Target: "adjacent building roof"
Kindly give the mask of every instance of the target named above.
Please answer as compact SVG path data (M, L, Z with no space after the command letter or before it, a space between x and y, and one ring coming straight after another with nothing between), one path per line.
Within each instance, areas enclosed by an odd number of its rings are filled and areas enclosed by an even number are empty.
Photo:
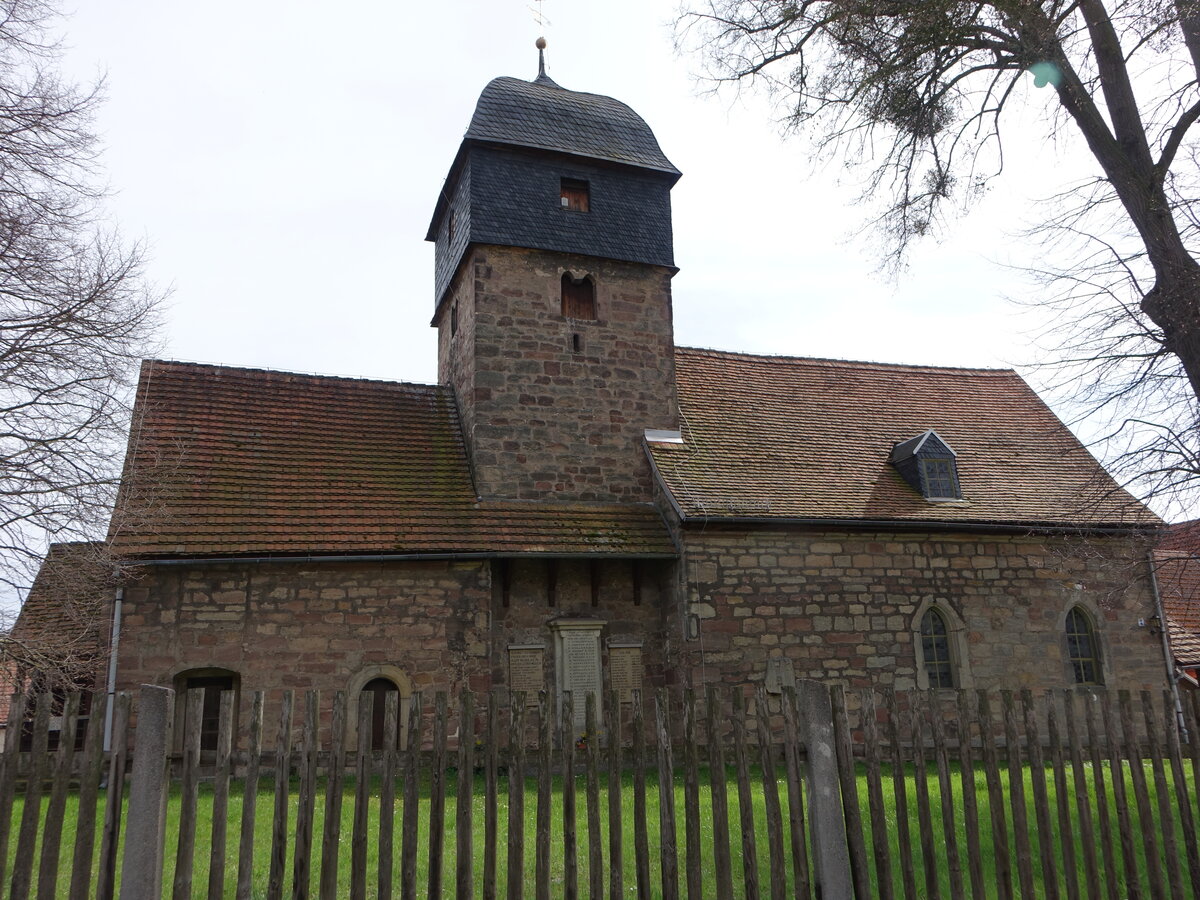
M1170 525L1163 529L1160 535L1158 546L1160 550L1171 550L1184 551L1200 556L1200 518Z
M1172 653L1177 664L1184 667L1200 667L1200 555L1179 551L1160 551L1155 551L1156 578L1166 618Z
M310 375L175 362L148 361L143 364L127 458L125 484L109 537L116 552L128 558L385 554L407 555L448 553L674 555L674 549L660 514L650 505L578 503L478 502L452 395L446 387Z
M35 671L51 681L78 687L90 687L98 675L108 635L107 602L114 583L111 561L102 542L64 542L51 545L9 634L0 639L0 658L28 672Z
M647 443L662 484L685 519L802 520L975 523L986 525L1092 527L1158 524L1157 517L1120 488L1015 371L943 368L762 356L677 347L675 360L684 443ZM932 429L954 448L963 500L931 503L905 481L888 460L894 444Z
M481 94L464 139L553 151L660 171L677 177L681 174L665 156L648 124L627 105L607 96L566 90L544 76L532 82L510 77L492 79Z

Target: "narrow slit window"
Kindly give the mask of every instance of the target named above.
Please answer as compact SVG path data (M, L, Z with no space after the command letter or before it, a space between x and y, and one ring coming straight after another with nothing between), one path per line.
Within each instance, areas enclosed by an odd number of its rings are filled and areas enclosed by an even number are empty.
M563 178L560 184L560 202L563 209L580 212L588 212L590 207L590 200L589 183L583 180Z
M930 689L941 688L950 689L954 688L953 665L950 649L949 631L945 617L935 608L929 608L921 619L921 643L924 667L928 678L928 685Z
M564 273L561 282L561 307L562 315L569 318L581 320L596 320L595 291L595 286L590 276L585 276L579 279L574 278L570 273Z

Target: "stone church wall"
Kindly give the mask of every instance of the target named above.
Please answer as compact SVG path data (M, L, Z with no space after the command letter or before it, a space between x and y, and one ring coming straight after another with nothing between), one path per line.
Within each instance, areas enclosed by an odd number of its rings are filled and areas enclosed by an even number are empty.
M602 682L605 691L618 685L613 682L614 650L630 654L638 662L642 693L648 698L656 688L675 685L681 681L675 661L678 650L677 631L670 626L679 619L674 611L674 563L661 561L545 560L509 560L507 577L497 563L493 580L493 684L509 685L510 648L541 649L542 685L547 688L555 686L555 623L589 620L595 622L600 634ZM508 583L506 604L504 582Z
M118 688L133 690L141 683L176 686L176 675L198 669L231 670L240 677L240 717L249 714L252 691L266 690L269 714L264 726L267 740L274 741L281 691L295 690L299 724L303 691L350 692L372 673L400 673L412 689L427 693L455 690L464 682L483 689L489 682L488 641L490 574L488 562L413 561L373 563L203 565L148 567L126 591L118 665ZM321 701L328 717L330 698Z
M1074 683L1066 656L1065 617L1077 603L1095 624L1100 641L1105 684L1128 689L1162 688L1164 671L1159 638L1137 623L1155 614L1145 550L1134 540L954 534L727 530L710 528L686 533L687 610L698 617L700 638L684 643L681 655L697 683L764 681L769 665L789 667L797 678L844 681L849 687L890 686L903 690L926 686L917 661L918 619L932 602L947 614L957 686L968 688L1062 688Z

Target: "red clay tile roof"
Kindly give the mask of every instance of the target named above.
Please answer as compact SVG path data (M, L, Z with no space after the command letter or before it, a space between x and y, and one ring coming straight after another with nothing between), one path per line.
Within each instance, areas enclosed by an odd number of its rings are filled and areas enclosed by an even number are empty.
M1178 664L1186 667L1200 666L1200 555L1193 555L1185 552L1160 550L1155 552L1156 578L1166 617L1172 652Z
M112 586L112 562L101 542L52 543L9 634L3 638L3 657L28 669L42 670L52 681L68 680L77 685L80 681L96 683L103 661L108 632L107 602Z
M666 487L686 517L813 519L971 523L1020 526L1157 524L1157 517L1120 488L1018 375L1008 370L954 369L749 355L678 347L675 358L684 443L649 443L651 457ZM929 502L910 486L888 461L892 446L932 428L956 452L963 502Z
M453 399L449 388L149 360L143 364L121 502L109 534L116 551L127 558L271 555L502 553L675 555L662 515L651 505L579 503L477 502Z
M1200 519L1188 521L1169 525L1161 531L1158 545L1159 549L1185 551L1200 556Z

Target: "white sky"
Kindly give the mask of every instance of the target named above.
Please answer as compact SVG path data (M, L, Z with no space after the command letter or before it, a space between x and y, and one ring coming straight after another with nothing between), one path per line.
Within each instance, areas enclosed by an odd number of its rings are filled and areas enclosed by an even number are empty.
M107 0L79 5L65 22L65 76L84 83L105 76L108 97L96 124L105 148L103 162L113 194L107 206L127 238L147 244L150 278L169 293L160 355L195 361L421 382L436 381L436 340L432 328L432 246L423 239L439 190L482 89L493 76L536 76L535 37L546 34L549 75L566 88L616 96L644 117L683 176L673 191L675 250L674 312L677 344L766 353L984 367L1020 365L1034 359L1028 336L1045 324L1009 300L1034 296L1030 282L1008 266L1036 260L1038 251L1018 234L1037 212L1031 201L1091 164L1086 153L1064 158L1044 139L1045 127L1013 129L1006 145L1007 173L989 195L937 242L920 244L898 281L876 275L879 237L863 227L866 217L845 161L814 166L803 138L783 139L767 99L754 93L707 95L695 76L699 60L676 55L671 27L677 0L545 0L546 28L534 23L535 0L444 0L438 3L290 0ZM1034 122L1051 100L1050 92L1028 91L1024 118Z
M172 290L161 353L172 358L424 382L436 380L432 306L432 245L422 241L435 200L483 85L498 74L532 78L537 73L533 0L445 0L439 3L339 2L107 0L80 6L66 23L68 74L83 80L106 72L108 99L97 122L106 148L104 162L114 193L109 207L127 237L148 243L153 281ZM851 239L865 218L852 187L838 187L842 166L812 167L803 139L783 140L762 97L701 96L696 60L675 55L670 25L675 4L658 0L545 1L548 71L563 87L617 96L643 115L684 177L673 191L676 262L674 293L677 343L757 352L976 366L1004 366L1027 360L1026 322L1004 298L1028 290L1021 277L997 264L1011 259L1026 202L1028 176L1011 177L942 242L922 245L898 283L875 276L874 235Z

